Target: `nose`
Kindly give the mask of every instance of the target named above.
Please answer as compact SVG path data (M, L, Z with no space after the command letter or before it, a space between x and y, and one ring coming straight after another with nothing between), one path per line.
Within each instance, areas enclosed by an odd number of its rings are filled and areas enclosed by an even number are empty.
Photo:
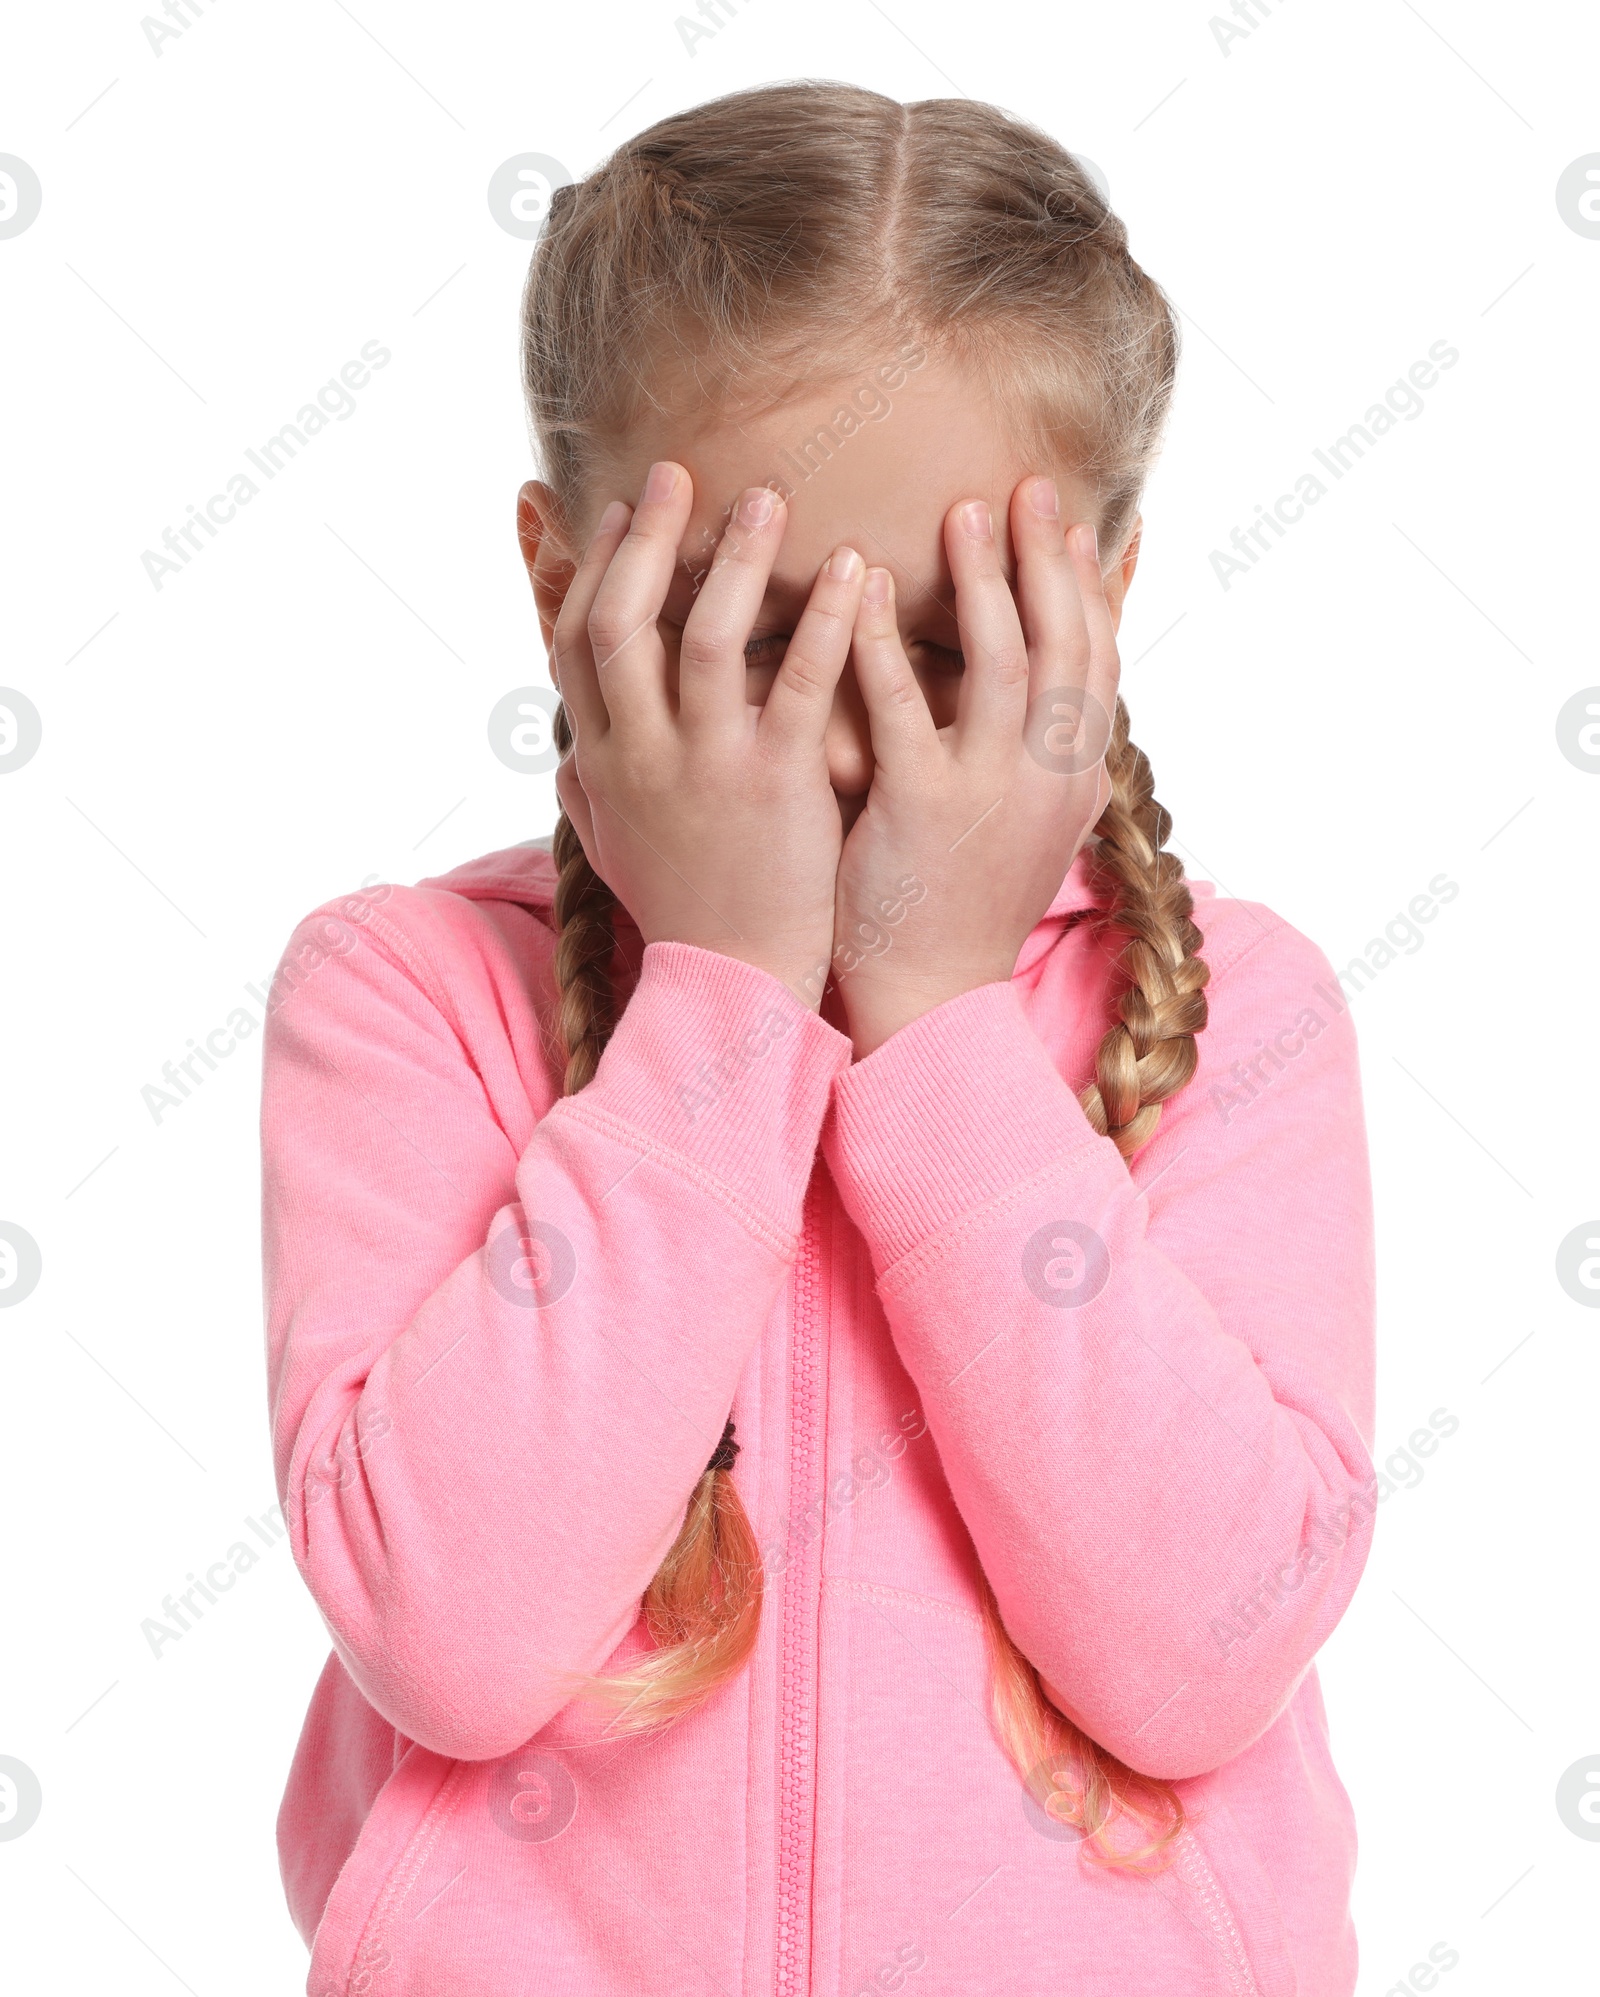
M836 689L825 732L824 745L830 785L843 803L863 801L870 787L874 766L867 712L852 661L847 662Z

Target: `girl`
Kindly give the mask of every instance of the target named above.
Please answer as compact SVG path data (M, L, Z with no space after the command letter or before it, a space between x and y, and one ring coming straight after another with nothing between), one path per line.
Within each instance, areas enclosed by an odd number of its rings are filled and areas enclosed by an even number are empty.
M269 1031L263 1112L270 1377L277 1469L298 1563L333 1635L279 1817L283 1872L317 1997L563 1997L1067 1991L1078 1997L1349 1997L1353 1834L1312 1665L1361 1574L1373 1513L1371 1201L1354 1042L1327 958L1271 911L1186 882L1117 690L1115 633L1139 546L1138 496L1170 401L1174 316L1081 166L1043 134L987 107L804 84L743 93L663 121L554 200L525 296L525 379L546 478L522 489L520 534L561 700L557 831L430 880L327 905L290 942Z

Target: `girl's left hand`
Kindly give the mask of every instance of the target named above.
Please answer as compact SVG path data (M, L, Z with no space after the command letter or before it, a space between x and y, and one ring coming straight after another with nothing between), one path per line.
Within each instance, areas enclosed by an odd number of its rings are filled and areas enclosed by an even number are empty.
M899 636L891 575L884 569L869 570L853 636L856 672L868 713L876 767L867 801L844 844L838 877L833 968L856 1053L863 1057L905 1024L963 991L1010 978L1023 942L1050 904L1111 795L1104 760L1117 693L1119 660L1093 525L1082 522L1064 536L1054 481L1038 476L1018 484L1008 514L1018 573L1017 601L1006 583L986 503L953 505L943 523L965 662L954 725L937 729Z

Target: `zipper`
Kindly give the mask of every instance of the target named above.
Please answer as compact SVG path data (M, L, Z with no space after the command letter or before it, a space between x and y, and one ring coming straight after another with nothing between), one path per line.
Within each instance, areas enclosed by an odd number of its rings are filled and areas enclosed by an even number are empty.
M790 1403L789 1556L785 1567L781 1650L779 1836L775 1984L776 1997L801 1997L809 1989L812 1855L815 1809L815 1720L818 1587L815 1580L821 1557L821 1519L813 1531L808 1522L821 1459L823 1410L820 1322L822 1281L821 1232L822 1181L819 1167L807 1188L795 1271Z
M1260 1997L1260 1990L1231 1908L1193 1831L1186 1824L1173 1842L1179 1854L1176 1870L1199 1902L1209 1924L1212 1939L1227 1964L1231 1997Z

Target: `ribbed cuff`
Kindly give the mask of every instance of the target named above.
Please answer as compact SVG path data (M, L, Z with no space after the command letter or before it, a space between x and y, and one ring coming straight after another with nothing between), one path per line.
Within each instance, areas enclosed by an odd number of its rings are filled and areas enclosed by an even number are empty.
M1028 1021L1013 985L994 983L974 989L931 1010L896 1033L841 1076L834 1088L833 1112L823 1136L824 1151L847 1206L870 1243L879 1274L961 1215L986 1203L1067 1153L1103 1145Z
M835 1078L850 1064L851 1042L799 1001L779 979L738 959L685 944L666 942L645 947L639 979L588 1087L560 1107L585 1120L636 1133L653 1149L676 1155L748 1203L786 1234L795 1231Z

